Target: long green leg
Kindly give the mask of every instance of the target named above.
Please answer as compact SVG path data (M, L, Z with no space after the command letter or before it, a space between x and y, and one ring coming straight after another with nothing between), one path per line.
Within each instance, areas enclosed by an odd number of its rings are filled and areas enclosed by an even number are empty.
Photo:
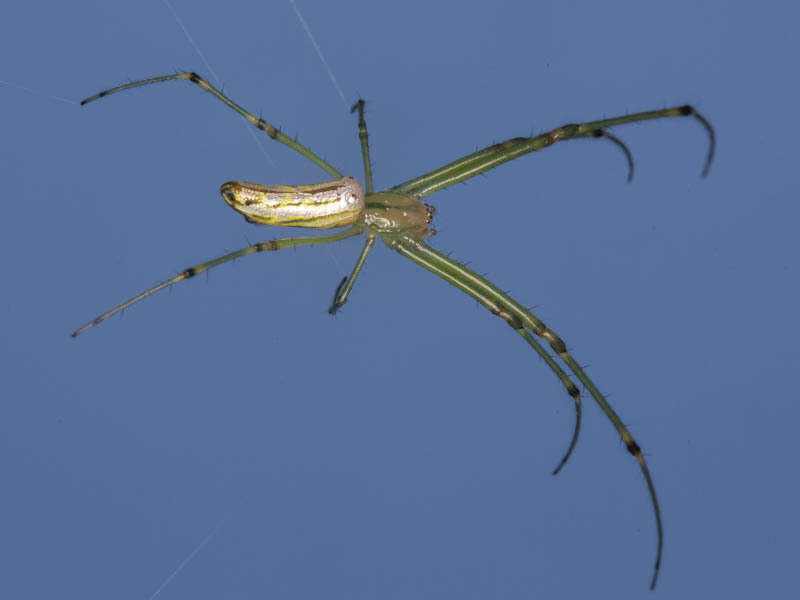
M588 390L615 428L625 444L628 451L637 459L647 485L653 507L657 530L657 550L651 589L655 587L660 567L663 545L663 530L660 509L652 479L641 449L627 428L605 398L568 351L563 340L530 312L487 280L423 242L408 236L395 236L387 239L387 243L398 252L473 297L491 312L505 320L515 330L528 340L523 331L527 329L533 334L547 341L552 349Z
M625 156L628 166L628 175L627 180L628 182L632 181L634 172L634 164L632 155L628 147L617 137L602 129L597 129L587 134L586 137L604 137L608 139L622 150Z
M342 175L339 171L304 145L286 135L273 125L261 118L257 117L230 99L197 74L193 72L185 72L171 75L160 76L132 82L105 90L81 101L81 105L118 92L137 87L156 83L174 80L185 80L190 81L211 94L235 111L260 130L264 131L269 137L287 146L313 162L336 179L340 179Z
M567 462L575 448L579 436L581 423L582 407L581 399L579 390L560 366L528 330L523 328L516 330L534 349L553 371L565 387L569 395L573 398L576 416L575 423L571 440L565 453L555 469L552 471L552 475L557 475Z
M356 280L362 269L368 254L374 246L377 236L375 233L369 232L366 236L366 240L361 252L353 269L349 277L343 279L337 288L331 307L329 309L329 314L335 314L347 300Z
M257 243L200 264L187 268L175 276L156 285L95 318L72 333L72 337L76 337L88 329L149 296L163 289L190 278L219 265L241 257L266 251L275 251L285 248L301 246L327 244L355 236L363 232L363 225L357 224L347 229L335 234L326 235L276 239Z
M557 475L569 460L576 446L579 436L582 418L582 404L579 390L562 368L526 328L516 330L525 340L540 356L557 376L574 402L575 412L575 423L571 440L565 453L554 470L552 471L552 475Z
M702 173L704 177L709 171L715 149L715 134L709 122L690 105L639 113L578 124L568 124L541 135L528 138L513 138L488 147L450 163L433 171L395 186L391 191L410 195L420 199L437 191L466 180L506 162L526 154L540 150L557 142L578 137L597 137L601 135L608 137L624 149L624 144L609 134L596 132L621 124L666 117L693 116L701 123L708 133L710 140L709 150ZM629 152L625 152L631 165L630 173L632 174L632 163Z
M365 179L366 193L371 195L374 191L372 172L368 139L368 135L364 112L365 100L359 99L351 108L351 112L358 111L358 117L359 137L361 148L365 174Z

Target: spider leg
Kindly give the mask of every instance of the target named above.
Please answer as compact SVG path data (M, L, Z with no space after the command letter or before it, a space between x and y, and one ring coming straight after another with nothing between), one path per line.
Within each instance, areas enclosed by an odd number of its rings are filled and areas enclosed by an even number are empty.
M367 128L364 114L365 100L359 99L351 108L351 113L358 111L358 117L359 137L361 148L365 174L365 189L367 194L371 194L374 190L373 183Z
M597 129L584 135L587 137L596 137L594 138L604 137L608 139L620 148L625 155L628 165L628 173L627 182L632 181L634 173L634 163L631 151L629 149L626 144L617 137L603 129Z
M540 135L528 138L518 137L493 145L461 158L435 170L395 186L391 191L412 196L420 199L434 192L464 181L504 163L529 153L540 150L557 142L580 137L608 137L625 151L629 161L630 173L632 175L632 160L624 144L616 138L607 134L604 130L621 124L667 117L692 116L702 124L709 136L709 149L701 175L707 176L715 151L716 140L714 131L709 122L690 105L676 107L627 115L577 124L567 124Z
M402 255L438 276L474 298L491 312L501 318L528 341L532 334L546 340L552 349L590 393L617 431L630 454L636 458L646 483L653 508L657 531L657 549L653 575L650 588L654 589L659 574L663 545L663 530L660 508L652 479L642 451L627 428L599 390L572 356L561 338L528 310L487 280L456 261L439 252L424 242L407 235L398 235L384 237L387 244Z
M146 290L95 318L78 329L71 334L73 338L117 313L133 305L147 297L157 292L212 268L240 257L267 251L276 251L281 249L300 246L325 244L334 242L360 234L363 230L363 226L359 223L345 230L334 234L319 236L312 236L276 239L257 243L206 262L195 265L184 270L173 277L158 284Z
M552 471L552 475L557 475L569 459L577 443L581 426L582 406L580 392L569 377L561 367L527 329L523 328L516 330L534 349L553 371L565 387L569 395L573 398L576 416L575 423L571 440L565 453L555 469Z
M317 165L336 179L342 178L342 174L325 160L320 157L307 147L286 135L273 125L261 118L257 117L230 99L195 72L184 72L175 74L160 76L132 82L102 91L95 95L82 100L79 104L83 105L103 97L132 88L162 82L176 80L186 80L196 85L211 94L248 121L258 129L265 132L269 137L291 148Z
M577 387L559 364L555 361L551 355L536 339L526 328L515 329L523 338L540 356L557 376L574 402L575 412L575 422L572 436L567 449L556 467L552 472L552 475L557 475L569 460L576 446L579 436L582 419L582 403L579 389ZM340 283L339 288L344 284L344 280Z
M343 278L336 290L332 304L328 312L333 315L337 312L346 301L354 285L356 280L362 269L368 254L374 246L377 234L370 232L366 234L366 240L361 252L353 269L349 277Z

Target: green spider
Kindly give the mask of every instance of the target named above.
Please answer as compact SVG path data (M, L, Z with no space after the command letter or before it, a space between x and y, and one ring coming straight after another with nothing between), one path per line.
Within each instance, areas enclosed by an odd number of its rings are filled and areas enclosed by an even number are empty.
M578 124L568 124L538 136L513 138L490 146L415 178L380 192L374 192L363 100L359 100L350 111L358 113L359 136L365 174L365 191L353 177L346 177L307 147L292 139L263 119L257 117L234 102L193 71L140 80L106 90L82 101L81 105L114 93L135 87L172 80L187 80L213 95L270 137L294 150L314 163L336 180L324 183L294 186L269 186L240 182L225 182L220 190L224 200L250 223L315 228L350 227L329 235L275 239L257 243L189 268L104 313L72 333L74 337L154 293L221 264L246 255L304 245L327 244L362 234L367 238L351 273L337 287L329 312L333 314L346 302L366 259L378 236L392 249L471 296L495 315L501 318L528 343L553 371L573 399L576 413L575 427L567 451L553 472L557 474L568 460L577 442L581 421L581 402L580 391L556 359L537 338L541 338L589 392L614 426L628 450L638 461L651 498L657 529L656 559L650 589L656 586L663 550L663 530L660 509L651 475L640 447L602 394L569 352L563 340L532 313L486 279L428 245L425 240L436 232L429 227L435 209L420 201L426 196L466 180L506 162L564 140L583 137L606 137L623 150L628 163L628 181L633 177L633 161L629 148L605 129L620 124L666 117L694 116L708 132L710 144L702 175L708 174L715 148L715 134L709 122L689 105L644 112Z

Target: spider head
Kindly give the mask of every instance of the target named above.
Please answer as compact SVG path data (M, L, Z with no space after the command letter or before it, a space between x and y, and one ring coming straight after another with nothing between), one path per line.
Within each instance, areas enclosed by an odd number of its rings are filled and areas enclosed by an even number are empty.
M407 195L390 192L382 192L368 195L366 201L365 223L375 231L382 234L409 234L422 240L432 234L428 229L434 213L433 207Z

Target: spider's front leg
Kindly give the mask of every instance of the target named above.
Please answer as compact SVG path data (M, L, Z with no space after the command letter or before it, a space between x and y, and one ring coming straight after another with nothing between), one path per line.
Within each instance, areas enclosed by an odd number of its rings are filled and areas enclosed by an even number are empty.
M487 280L456 261L437 251L421 240L405 233L394 236L385 236L387 243L399 253L468 294L497 316L501 318L516 331L540 354L562 382L571 396L576 400L576 406L580 407L580 397L577 389L557 363L536 340L536 336L546 341L552 350L590 393L616 429L627 449L637 460L646 483L653 508L657 531L657 549L651 588L655 587L659 572L663 546L663 531L660 508L651 476L641 449L617 414L581 367L570 354L561 338L528 310Z
M701 175L706 176L710 168L715 151L716 139L714 131L709 122L689 104L676 107L644 112L587 122L567 124L540 135L529 137L517 137L490 146L454 161L427 173L393 187L391 191L408 195L420 199L428 195L469 179L509 161L569 139L603 137L607 138L621 148L629 165L628 180L633 176L633 161L632 156L626 145L614 135L608 133L607 129L623 124L662 118L693 116L705 129L709 137L709 148Z

